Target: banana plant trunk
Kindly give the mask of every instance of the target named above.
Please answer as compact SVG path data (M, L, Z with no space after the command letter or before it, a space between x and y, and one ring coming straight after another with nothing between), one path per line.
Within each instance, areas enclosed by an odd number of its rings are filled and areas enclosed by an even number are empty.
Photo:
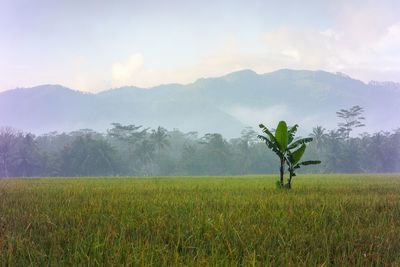
M285 159L283 158L281 158L280 167L280 185L282 189L284 186L284 171Z
M289 177L287 185L288 190L289 189L291 189L291 183L293 175L293 172L291 171L289 171Z

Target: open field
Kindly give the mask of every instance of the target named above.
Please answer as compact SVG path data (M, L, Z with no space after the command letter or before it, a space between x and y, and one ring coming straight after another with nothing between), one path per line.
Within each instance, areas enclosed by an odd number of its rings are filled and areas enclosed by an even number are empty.
M381 265L400 266L400 175L301 175L294 180L294 189L288 192L275 189L276 177L268 176L222 177L122 178L87 178L77 179L57 178L0 180L0 264L16 266L75 265L165 265L230 266L234 265L309 266L355 265L360 266Z

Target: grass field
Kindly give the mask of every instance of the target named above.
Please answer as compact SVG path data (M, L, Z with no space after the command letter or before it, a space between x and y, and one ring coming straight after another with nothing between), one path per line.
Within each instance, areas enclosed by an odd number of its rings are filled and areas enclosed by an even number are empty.
M294 189L287 191L275 189L275 176L220 177L122 178L87 178L77 179L57 178L0 180L0 262L1 266L94 265L175 266L179 265L212 266L335 266L400 266L400 175L299 175L294 182Z

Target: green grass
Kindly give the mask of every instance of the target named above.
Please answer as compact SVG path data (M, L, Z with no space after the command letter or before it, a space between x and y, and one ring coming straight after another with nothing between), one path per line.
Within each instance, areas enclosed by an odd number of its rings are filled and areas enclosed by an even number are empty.
M119 265L174 266L178 265L217 266L289 266L400 266L400 175L299 175L294 182L294 188L290 191L275 189L275 176L221 177L121 178L95 178L69 179L65 178L17 179L0 180L0 264L13 266L80 265Z

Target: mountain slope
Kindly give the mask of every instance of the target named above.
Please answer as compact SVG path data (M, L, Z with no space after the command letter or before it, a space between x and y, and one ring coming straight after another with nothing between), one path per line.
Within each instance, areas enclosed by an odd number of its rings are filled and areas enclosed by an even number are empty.
M291 70L285 69L260 75L250 70L245 70L214 78L200 79L188 85L170 84L147 89L132 87L124 87L93 94L82 93L57 85L45 85L27 89L15 89L0 93L0 125L6 125L38 133L56 130L67 131L83 128L92 128L96 130L103 131L110 127L110 123L116 122L154 127L161 125L170 129L178 128L184 131L219 132L229 136L237 136L246 125L255 126L259 123L275 124L279 119L285 119L292 123L299 123L306 131L318 124L332 129L337 123L335 112L342 108L347 108L353 105L360 105L366 109L367 126L364 130L372 131L389 130L400 127L400 87L393 83L383 83L373 82L366 84L342 74L337 74L321 71Z

